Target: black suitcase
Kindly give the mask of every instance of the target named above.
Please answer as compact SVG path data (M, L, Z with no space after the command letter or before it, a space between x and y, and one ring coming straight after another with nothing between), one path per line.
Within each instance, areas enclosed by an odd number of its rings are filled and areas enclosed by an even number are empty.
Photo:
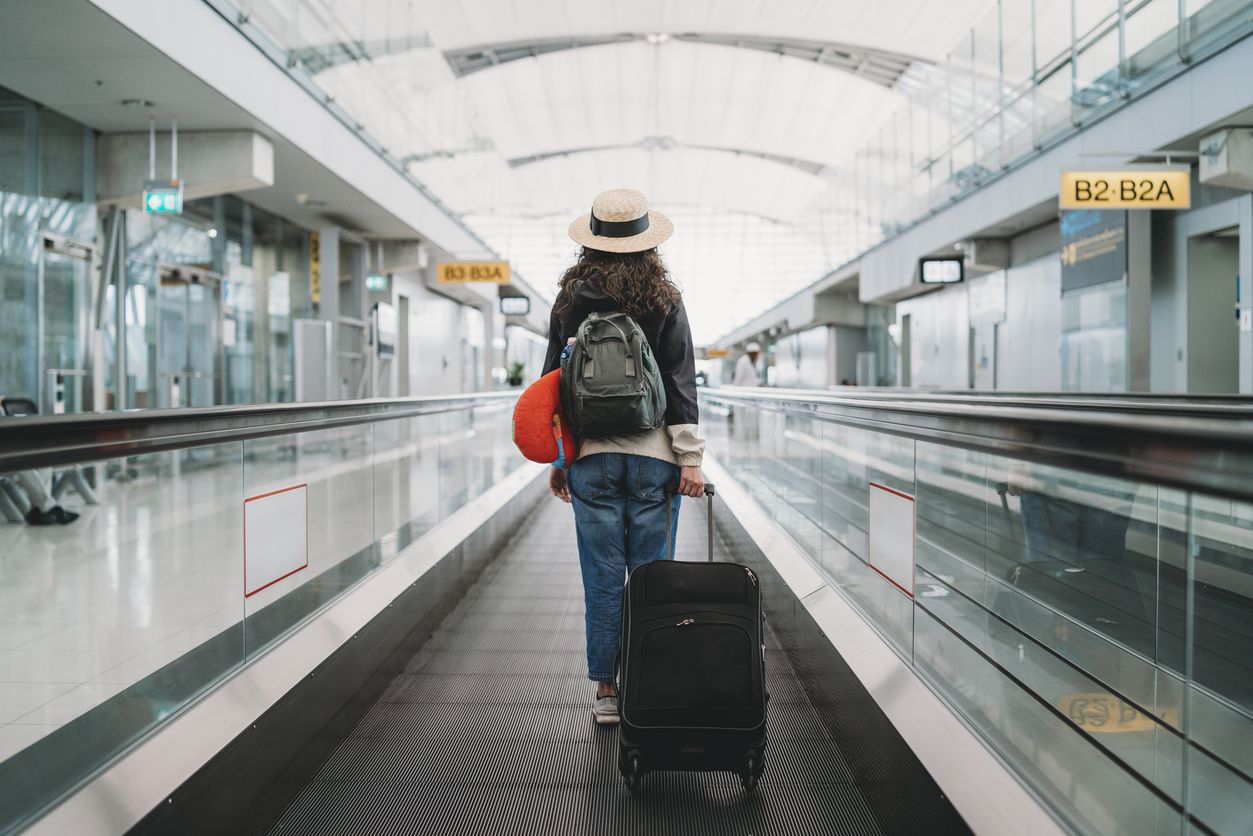
M709 562L655 561L633 569L624 590L619 693L619 767L628 788L638 789L646 772L664 770L736 772L747 791L753 791L764 767L767 702L764 663L764 628L759 581L750 568L734 563L713 563L712 485L707 485L710 539Z

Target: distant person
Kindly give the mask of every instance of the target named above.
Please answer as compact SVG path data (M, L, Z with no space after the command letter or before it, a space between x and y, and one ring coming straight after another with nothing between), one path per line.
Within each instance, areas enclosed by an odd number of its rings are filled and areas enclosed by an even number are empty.
M57 503L38 472L31 470L26 470L13 474L18 484L25 493L30 506L23 517L29 525L42 526L58 524L65 525L73 522L79 518L79 514L65 509Z
M732 384L736 386L760 386L760 376L757 366L758 359L761 349L760 345L756 342L750 342L746 347L746 353L739 358L736 365Z
M667 504L677 526L680 496L703 496L705 483L701 467L705 442L699 433L693 340L681 295L656 248L674 232L671 221L649 208L645 196L636 190L615 189L596 196L591 213L574 220L568 234L583 247L577 262L564 273L552 312L544 374L574 363L575 337L590 314L627 313L642 330L659 373L665 399L664 420L653 429L624 435L580 438L576 458L568 472L554 466L550 472L550 491L573 506L585 600L588 677L597 684L592 716L599 725L619 722L616 683L623 589L628 572L641 564L665 558L667 551Z
M57 524L66 525L78 519L79 514L62 508L56 501L39 472L32 470L25 470L10 474L7 478L13 480L0 488L7 492L10 499L18 511L24 511L24 519L29 525L42 526ZM15 417L35 414L34 402L23 398L0 398L0 416Z

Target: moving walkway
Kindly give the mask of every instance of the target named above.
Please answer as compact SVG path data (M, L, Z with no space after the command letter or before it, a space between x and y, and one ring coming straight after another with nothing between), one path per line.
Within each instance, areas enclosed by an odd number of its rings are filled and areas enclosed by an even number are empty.
M0 827L12 832L655 832L852 833L875 832L1104 832L1242 832L1249 779L1253 545L1252 435L1244 403L978 396L708 389L701 396L715 479L729 512L718 517L719 554L751 565L763 579L770 636L771 737L759 797L745 799L733 775L662 775L632 796L617 777L614 732L594 726L583 668L580 587L569 510L546 497L543 469L521 461L508 439L512 394L39 418L0 426L0 472L79 465L101 499L74 527L36 534L20 526L0 527L6 629L0 672L7 700L0 737ZM884 552L878 490L910 508L912 556ZM679 556L704 554L703 509L692 503L681 516ZM257 537L278 531L284 560L268 561Z

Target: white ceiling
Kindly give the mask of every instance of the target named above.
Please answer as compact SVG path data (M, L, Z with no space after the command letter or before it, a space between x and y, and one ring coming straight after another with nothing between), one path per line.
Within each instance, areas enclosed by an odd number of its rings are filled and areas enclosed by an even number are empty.
M938 61L962 40L993 0L562 0L246 0L251 22L267 30L280 45L333 58L314 80L440 198L541 287L571 254L550 232L607 188L631 185L686 222L666 249L668 259L685 266L684 286L711 301L699 330L712 336L735 324L746 305L765 304L822 275L850 254L840 241L859 239L838 229L833 238L830 212L854 156L900 106L904 97L895 90L827 64L746 48L663 37L556 51L457 76L443 57L446 50L628 33L731 35L827 42ZM265 127L99 12L99 25L86 23L86 0L44 0L39 4L11 4L0 38L0 82L103 130L142 130L147 115L119 108L119 99L140 96L157 101L160 115L177 115L183 127ZM280 138L276 143L281 184L326 177ZM358 194L343 198L364 229L395 235L395 222ZM278 188L253 194L261 204L302 222L311 213ZM704 269L705 254L745 243L770 257L735 257ZM98 89L83 82L92 72L104 76ZM510 242L529 242L513 254Z
M745 34L835 42L887 50L937 61L969 30L971 20L990 3L986 0L633 0L629 3L619 0L458 0L421 4L420 19L442 49L556 37L633 32L682 33L692 32ZM362 6L362 0L336 0L351 6ZM376 18L373 25L383 27L396 24Z
M338 64L320 74L317 80L400 156L410 156L412 172L539 285L555 279L575 255L563 228L602 189L636 187L677 220L676 235L662 250L693 302L693 325L708 340L832 269L852 254L850 242L877 234L842 230L836 220L813 221L836 204L855 155L904 101L897 90L827 64L753 49L690 40L666 35L734 35L825 42L939 61L966 36L992 0L609 0L468 0L411 3L332 0L337 26L375 53L370 60ZM578 41L631 33L635 40L550 51L457 76L442 56L458 50ZM268 0L286 7L284 20L313 0ZM311 46L307 20L302 23L301 45ZM944 128L943 115L933 114L931 130ZM849 214L845 226L867 222Z
M476 105L500 152L509 160L553 150L636 142L646 137L672 137L681 144L736 148L825 163L838 163L861 143L870 127L897 96L887 88L834 68L796 59L719 45L673 41L660 45L638 42L581 48L514 62L466 76L460 83Z

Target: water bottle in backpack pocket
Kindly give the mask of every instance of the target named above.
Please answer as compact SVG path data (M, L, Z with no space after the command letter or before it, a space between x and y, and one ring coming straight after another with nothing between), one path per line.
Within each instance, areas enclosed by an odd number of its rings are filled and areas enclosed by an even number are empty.
M642 328L634 318L625 312L592 313L579 325L574 344L567 347L569 357L564 360L561 378L561 395L566 418L576 436L592 438L644 432L664 425L666 399L660 373Z

